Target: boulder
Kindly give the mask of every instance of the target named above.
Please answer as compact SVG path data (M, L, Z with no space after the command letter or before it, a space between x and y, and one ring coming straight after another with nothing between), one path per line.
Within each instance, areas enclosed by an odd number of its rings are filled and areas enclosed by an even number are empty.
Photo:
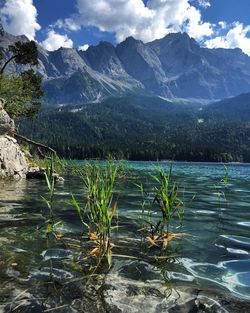
M10 135L14 133L15 129L15 125L13 119L12 120L4 109L4 100L0 98L0 136L3 135Z
M20 148L17 142L11 135L13 135L15 131L15 125L14 120L10 118L10 117L4 109L5 101L4 99L0 98L0 178L21 178L25 177L27 172L28 168L25 157Z
M14 138L7 135L3 136L0 136L0 178L24 178L26 175L28 168L28 166L24 155L20 149L20 148L17 142Z

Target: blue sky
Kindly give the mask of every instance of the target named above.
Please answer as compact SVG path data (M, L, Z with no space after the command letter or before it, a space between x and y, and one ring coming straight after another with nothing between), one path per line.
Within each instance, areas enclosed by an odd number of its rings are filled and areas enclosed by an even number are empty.
M212 48L220 47L227 48L240 48L250 56L250 0L6 0L0 0L2 22L6 30L14 34L24 34L40 43L45 49L54 50L61 46L85 49L90 45L95 45L102 40L109 41L116 44L130 35L145 42L161 38L170 32L185 31L203 45Z

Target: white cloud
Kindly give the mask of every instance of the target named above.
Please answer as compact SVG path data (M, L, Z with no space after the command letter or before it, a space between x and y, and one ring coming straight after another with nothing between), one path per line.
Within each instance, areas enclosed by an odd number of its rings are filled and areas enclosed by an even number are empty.
M190 36L197 39L201 39L205 36L211 36L213 33L214 32L211 24L207 22L203 23L202 21L201 23L201 14L198 10L191 6L191 7L188 8L186 12L186 16L189 21L187 27L187 31Z
M205 36L210 36L213 32L211 23L203 23L201 17L199 10L190 4L188 0L149 0L145 6L143 0L77 0L78 15L72 16L66 20L57 22L59 26L72 30L72 26L77 29L82 26L95 26L101 31L114 32L117 40L119 42L130 36L140 39L146 42L161 38L170 32L187 31L189 34L197 39L201 39ZM202 1L203 4L209 1Z
M60 47L71 48L73 47L73 41L66 35L62 35L58 33L57 34L54 30L50 30L47 35L47 37L41 44L46 50L53 51L59 49Z
M1 9L1 13L0 13L3 25L6 31L15 35L25 35L31 40L35 38L36 31L40 30L41 28L37 21L37 12L36 8L33 4L33 0L6 0L4 5Z
M206 0L197 0L199 5L204 8L210 7L211 6L210 1Z
M244 27L244 25L238 22L233 24L233 28L230 29L225 36L219 36L212 39L206 41L205 44L208 48L239 48L245 53L250 56L250 37L247 36L250 31L250 25Z
M224 21L219 21L218 24L221 28L222 29L226 29L227 27L227 23Z
M55 28L53 27L58 27L60 29L65 28L71 31L76 31L80 30L81 27L71 18L67 18L63 20L62 19L56 20L58 21L50 26L50 27Z
M85 51L89 48L89 45L87 44L83 44L85 45L79 46L78 50Z

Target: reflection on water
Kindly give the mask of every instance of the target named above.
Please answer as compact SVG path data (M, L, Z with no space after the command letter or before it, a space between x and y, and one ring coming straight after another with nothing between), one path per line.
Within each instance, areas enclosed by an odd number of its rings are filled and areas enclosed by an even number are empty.
M234 296L250 300L250 165L229 165L230 180L226 189L221 182L225 174L223 166L214 164L203 164L175 163L173 169L174 178L180 182L184 198L190 199L193 194L197 195L196 199L185 212L184 225L180 230L185 235L171 242L168 252L176 257L171 261L162 259L158 264L157 271L149 277L139 276L148 281L160 278L163 283L179 286L183 284L190 287L206 290L211 289L233 294ZM46 208L41 198L46 192L46 187L44 182L33 180L0 184L0 282L7 282L10 278L29 286L31 280L40 277L48 277L49 273L48 261L57 260L54 276L59 277L64 281L82 275L82 268L75 264L74 269L70 264L79 257L77 252L62 242L55 247L47 248L43 234L37 230L44 222L44 217L47 213ZM140 241L138 218L141 213L140 204L141 200L140 194L134 184L136 182L145 182L154 170L154 164L147 162L130 162L125 166L129 167L127 180L119 182L117 187L121 192L119 207L119 216L122 222L121 230L115 234L117 241L123 242L124 238L136 238ZM66 204L70 199L71 191L80 200L83 192L81 179L74 177L66 177L65 184L56 186L56 206L57 214L62 223L57 228L67 236L74 236L76 241L75 246L80 245L81 226L75 210ZM126 253L139 258L138 244L133 244ZM126 272L131 268L124 267L120 274L133 275ZM168 163L162 162L158 164L168 171ZM136 275L143 270L144 266ZM154 253L153 249L150 254Z

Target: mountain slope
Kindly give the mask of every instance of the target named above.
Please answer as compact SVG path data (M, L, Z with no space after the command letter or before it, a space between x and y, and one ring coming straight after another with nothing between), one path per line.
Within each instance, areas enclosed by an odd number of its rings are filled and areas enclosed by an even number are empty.
M247 94L242 94L236 97L225 99L221 101L214 103L210 104L206 107L204 107L202 114L204 119L209 120L215 120L223 122L224 121L230 121L242 123L243 122L250 122L250 93L245 93Z

